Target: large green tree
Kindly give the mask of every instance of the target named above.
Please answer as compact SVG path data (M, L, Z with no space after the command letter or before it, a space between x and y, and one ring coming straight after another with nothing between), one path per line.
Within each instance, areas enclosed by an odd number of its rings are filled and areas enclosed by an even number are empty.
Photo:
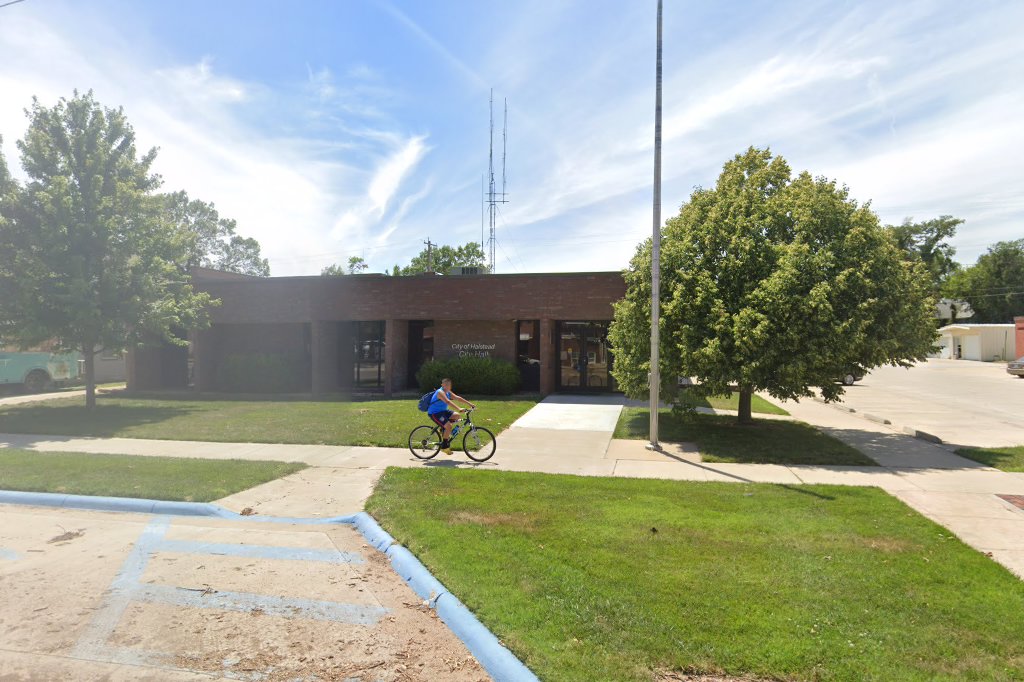
M53 339L61 349L79 351L84 356L88 406L95 406L94 357L102 349L121 349L133 343L161 339L180 343L174 332L203 325L210 296L192 291L187 270L191 237L166 217L164 198L154 194L161 180L150 171L157 150L137 154L134 133L123 111L100 106L91 93L76 94L48 108L35 99L28 111L29 129L17 144L28 181L23 187L4 179L5 190L0 197L0 293L3 340L24 346Z
M271 275L268 260L261 257L260 246L256 239L242 237L235 232L237 225L235 220L221 217L213 204L191 199L185 191L164 194L163 199L168 219L190 237L187 262L189 267L201 267L265 277Z
M804 173L793 178L785 159L754 147L726 163L714 189L697 189L662 231L660 365L667 399L678 376L696 377L697 385L689 389L703 396L727 394L734 386L740 393L739 422L751 423L751 395L762 390L781 400L811 396L811 387L820 387L825 400L837 400L843 390L834 380L851 369L903 363L924 358L936 339L929 276L921 262L908 259L868 207L856 204L836 183ZM616 306L610 337L615 353L615 378L626 393L637 398L647 392L650 360L651 245L642 243L626 272L627 294Z
M900 248L912 257L918 258L923 262L931 277L934 293L939 292L944 282L961 268L959 264L954 258L956 249L946 241L956 235L957 227L965 221L949 215L942 215L937 218L915 223L908 218L899 226L888 226Z
M975 264L960 271L950 277L943 287L943 292L950 297L967 301L975 312L970 321L980 323L1010 323L1015 316L1024 316L1024 238L1019 240L999 242L988 248L987 252L979 257Z
M475 242L470 242L462 246L456 247L448 245L435 246L430 249L424 249L405 267L396 270L397 274L404 275L413 275L431 272L446 274L454 267L478 267L483 272L487 270L486 257L480 245Z

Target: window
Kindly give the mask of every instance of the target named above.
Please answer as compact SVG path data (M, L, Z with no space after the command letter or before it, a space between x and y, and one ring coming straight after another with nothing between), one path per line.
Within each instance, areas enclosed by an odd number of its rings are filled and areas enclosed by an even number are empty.
M371 321L369 322L353 322L352 336L353 342L353 385L358 388L374 388L383 387L385 371L385 321Z

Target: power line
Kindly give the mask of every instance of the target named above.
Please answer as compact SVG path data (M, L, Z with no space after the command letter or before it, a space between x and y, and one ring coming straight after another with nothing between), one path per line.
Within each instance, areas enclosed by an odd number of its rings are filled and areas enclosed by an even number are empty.
M9 0L11 1L1 4L0 3L0 8L2 8L19 3L20 2L24 2L24 0Z

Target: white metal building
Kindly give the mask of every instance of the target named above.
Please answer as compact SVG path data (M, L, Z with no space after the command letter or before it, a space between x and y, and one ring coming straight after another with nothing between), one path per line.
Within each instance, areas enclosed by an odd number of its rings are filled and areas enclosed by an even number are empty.
M938 330L939 335L939 350L934 356L941 358L981 361L1009 360L1015 358L1015 328L1013 324L956 324L943 327Z

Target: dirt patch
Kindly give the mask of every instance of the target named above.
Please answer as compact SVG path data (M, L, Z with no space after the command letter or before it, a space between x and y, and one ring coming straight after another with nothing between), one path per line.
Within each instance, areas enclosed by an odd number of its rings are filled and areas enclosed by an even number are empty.
M655 682L777 682L777 678L765 678L745 676L732 676L720 674L686 673L674 671L656 671L653 678Z
M456 512L450 516L449 521L452 523L466 523L487 526L498 526L529 530L535 528L536 520L533 518L520 515L506 514L487 514L468 512Z
M855 543L863 547L889 553L906 552L915 549L920 549L917 544L900 539L885 537L860 537L855 539Z

